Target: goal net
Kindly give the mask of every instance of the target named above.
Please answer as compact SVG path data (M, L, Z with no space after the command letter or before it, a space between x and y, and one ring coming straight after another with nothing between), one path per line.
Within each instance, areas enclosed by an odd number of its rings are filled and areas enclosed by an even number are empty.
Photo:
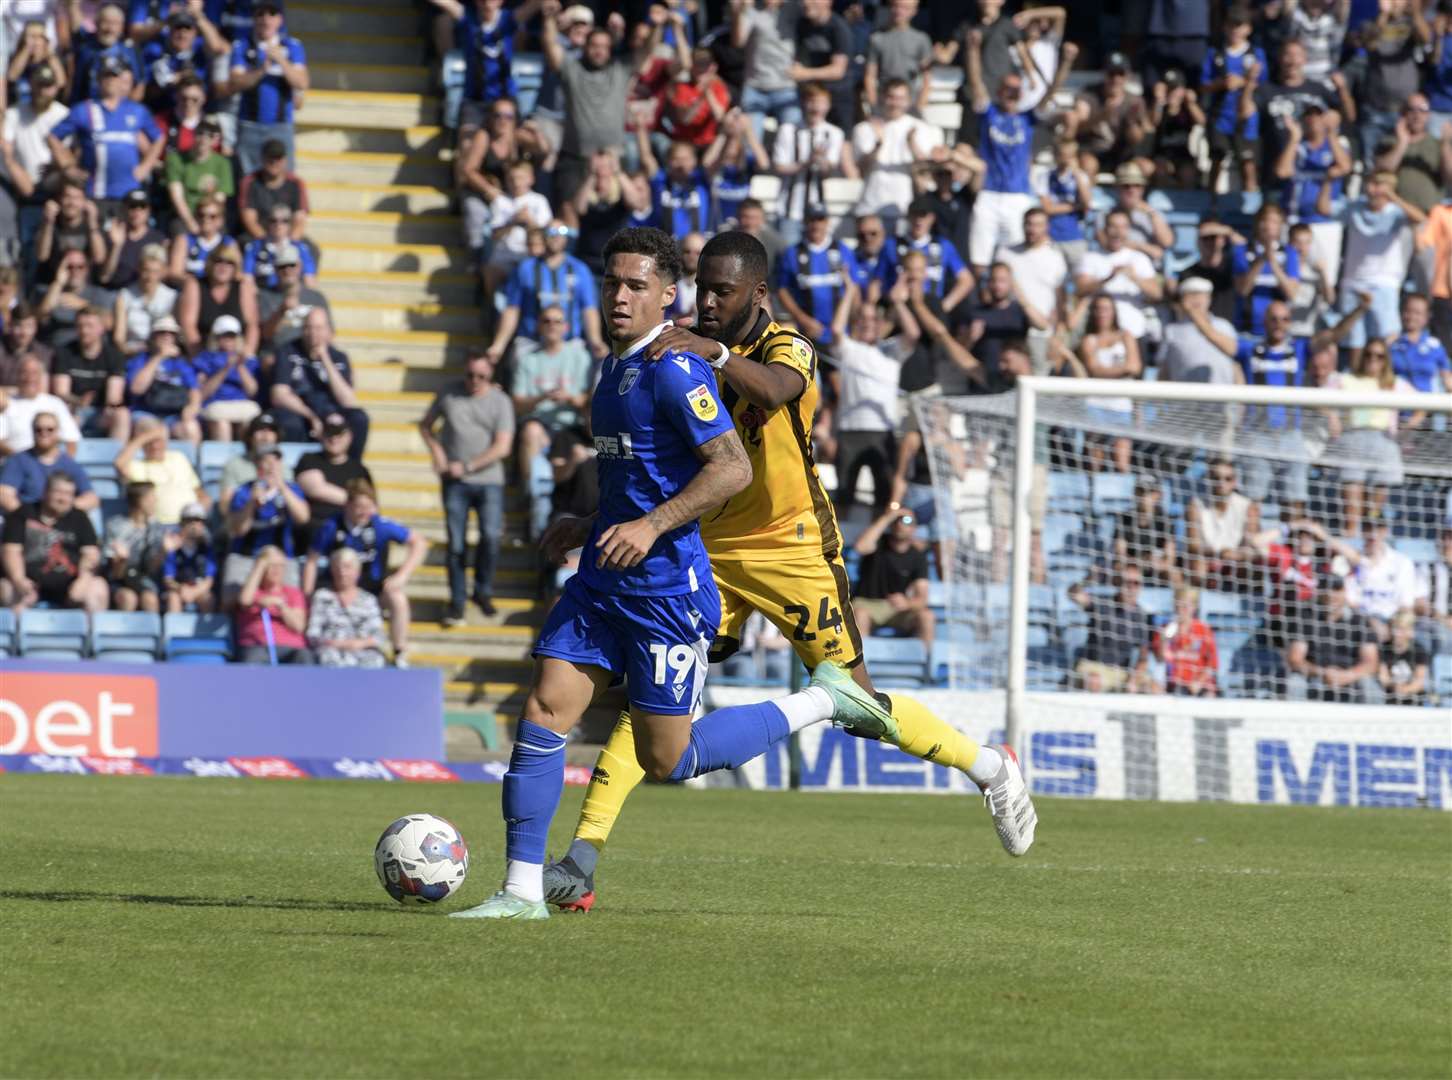
M914 400L933 482L944 611L934 664L953 691L1002 702L1008 735L1028 751L1037 791L1145 797L1452 806L1452 422L1452 395L1026 378L1008 395Z

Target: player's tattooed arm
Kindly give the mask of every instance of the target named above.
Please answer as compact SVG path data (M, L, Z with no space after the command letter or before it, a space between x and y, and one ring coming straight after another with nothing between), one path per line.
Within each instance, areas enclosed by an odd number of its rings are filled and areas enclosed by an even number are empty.
M752 479L751 463L734 428L697 447L697 452L703 463L702 468L677 495L638 519L611 526L602 532L597 543L597 566L606 569L626 569L642 562L660 535L695 520L749 486Z

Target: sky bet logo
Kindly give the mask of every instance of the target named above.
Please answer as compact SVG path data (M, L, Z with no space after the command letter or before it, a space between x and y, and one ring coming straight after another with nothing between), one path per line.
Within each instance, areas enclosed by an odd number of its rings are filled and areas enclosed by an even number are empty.
M0 755L31 754L78 757L152 757L158 753L158 700L155 680L151 677L8 672L0 682Z

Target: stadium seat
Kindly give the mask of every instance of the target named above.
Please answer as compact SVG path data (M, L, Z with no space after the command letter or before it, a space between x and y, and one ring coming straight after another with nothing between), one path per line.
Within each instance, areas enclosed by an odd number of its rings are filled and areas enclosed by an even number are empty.
M296 443L287 442L279 444L282 457L288 468L295 470L299 459L305 454L320 450L320 445L316 443Z
M1217 631L1230 631L1247 632L1253 629L1256 621L1254 617L1244 611L1242 598L1237 594L1212 590L1202 590L1200 600L1200 618Z
M17 650L16 634L16 620L13 610L9 608L0 608L0 656L14 656Z
M1133 496L1134 476L1123 473L1098 473L1093 475L1091 484L1093 514L1101 517L1127 511L1133 508Z
M165 659L186 662L217 662L197 659L201 656L212 656L224 661L230 657L232 650L232 623L226 615L216 614L178 613L166 615L163 621L163 642Z
M204 485L209 486L219 481L223 468L229 460L245 452L245 444L236 442L209 441L202 443L198 473Z
M123 498L123 493L120 481L113 476L97 476L91 478L92 489L99 499L104 503Z
M1392 547L1415 563L1419 564L1433 564L1439 561L1438 544L1432 539L1422 538L1396 537L1392 542Z
M123 444L118 440L106 438L85 438L79 444L76 456L77 462L93 480L98 477L115 478L115 472L112 464Z
M1052 624L1056 617L1057 605L1053 588L1047 585L1029 585L1028 611L1030 619L1041 620Z
M1046 556L1062 551L1070 537L1081 531L1083 523L1079 514L1067 512L1051 512L1045 515L1041 536L1041 547Z
M1153 615L1164 616L1172 614L1174 607L1173 590L1167 587L1146 587L1141 590L1140 605L1143 610Z
M1090 488L1088 476L1083 473L1054 470L1048 474L1048 490L1047 507L1050 512L1061 512L1070 514L1081 515L1088 511L1090 500Z
M162 618L156 613L108 611L98 613L91 618L91 652L95 659L109 662L136 663L150 663L155 661L160 648L162 632Z
M1436 695L1440 704L1445 705L1452 705L1452 655L1438 655L1433 658L1432 671L1432 693Z
M21 613L19 621L19 654L25 657L70 660L80 660L87 654L88 620L85 611L61 609L27 609Z

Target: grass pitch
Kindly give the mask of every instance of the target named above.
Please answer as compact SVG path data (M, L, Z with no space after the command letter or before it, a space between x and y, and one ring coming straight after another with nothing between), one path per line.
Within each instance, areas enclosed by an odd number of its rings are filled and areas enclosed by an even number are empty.
M505 926L397 908L375 883L370 850L384 825L407 811L434 811L458 823L472 847L472 875L455 907L476 903L498 886L503 846L496 787L340 782L0 776L0 969L4 974L0 1076L666 1076L699 1075L848 1076L1447 1076L1452 1068L1452 814L1044 800L1038 845L1021 861L1005 857L979 804L956 798L643 790L633 799L604 863L595 913ZM581 793L568 792L551 843L563 850Z

